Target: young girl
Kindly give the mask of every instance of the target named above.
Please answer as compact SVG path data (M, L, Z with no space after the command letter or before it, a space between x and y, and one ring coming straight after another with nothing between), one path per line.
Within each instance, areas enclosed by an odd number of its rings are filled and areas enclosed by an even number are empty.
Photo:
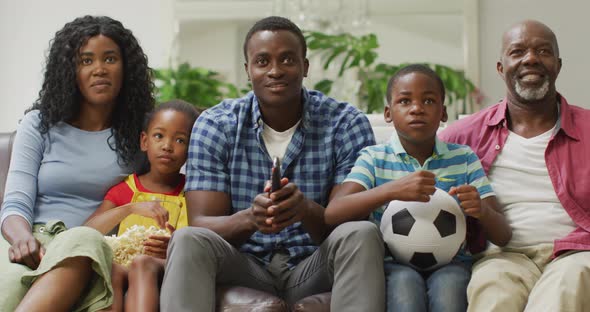
M399 70L389 81L387 95L388 104L384 113L386 122L392 122L396 130L388 143L367 147L361 151L358 159L338 192L325 211L326 224L336 225L348 221L371 217L376 223L380 222L384 206L392 200L428 202L437 187L455 196L467 217L468 233L483 229L489 240L499 246L505 245L511 237L511 231L502 213L497 206L494 194L477 157L468 146L444 143L437 139L436 133L441 121L446 121L447 116L444 104L444 87L441 80L434 71L423 65L410 65ZM387 285L387 311L465 311L467 307L466 289L470 276L471 259L467 250L462 249L452 262L432 272L419 272L408 266L386 260L385 270ZM474 243L468 240L467 248L472 252L481 251Z
M148 117L145 128L141 134L140 145L142 151L146 152L149 163L149 170L144 174L132 174L124 181L110 189L98 210L91 216L86 224L105 234L112 230L115 226L119 225L119 235L135 224L147 227L155 225L173 232L176 228L187 226L186 205L183 191L185 176L179 172L187 158L188 143L192 127L199 114L198 110L184 101L174 100L162 104ZM124 291L128 283L128 290L125 302L125 311L157 311L159 303L159 285L163 276L169 236L161 236L151 235L144 245L146 255L139 256L134 259L128 270L121 265L113 264L113 284L115 295L112 310L121 311L123 307Z

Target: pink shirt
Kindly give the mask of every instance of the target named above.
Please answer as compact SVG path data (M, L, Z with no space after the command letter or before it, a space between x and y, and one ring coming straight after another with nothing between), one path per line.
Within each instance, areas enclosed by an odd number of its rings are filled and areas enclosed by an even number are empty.
M564 238L556 240L554 246L554 256L569 250L590 250L590 158L590 111L567 103L564 97L558 95L560 102L560 115L558 121L558 131L551 137L545 152L545 159L549 175L558 198L566 211L578 227ZM442 141L469 145L480 158L484 170L488 173L496 158L504 146L509 133L506 117L507 103L505 99L499 103L454 123L438 135ZM479 232L479 243L485 243L483 232Z

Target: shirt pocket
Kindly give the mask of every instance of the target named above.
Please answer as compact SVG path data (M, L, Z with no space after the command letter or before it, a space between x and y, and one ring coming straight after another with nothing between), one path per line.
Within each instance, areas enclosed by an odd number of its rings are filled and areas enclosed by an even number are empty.
M438 178L437 177L435 186L440 189L448 193L452 187L454 187L458 186L458 181L455 179L451 178L447 178L441 177L443 178Z

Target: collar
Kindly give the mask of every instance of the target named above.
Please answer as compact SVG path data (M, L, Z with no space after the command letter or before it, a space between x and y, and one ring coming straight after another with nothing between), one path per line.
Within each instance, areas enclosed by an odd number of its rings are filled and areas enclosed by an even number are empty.
M558 111L559 116L557 122L556 133L562 130L564 134L571 138L575 140L579 140L580 135L577 128L574 127L571 114L572 112L569 104L565 98L561 94L557 93L557 97ZM506 117L507 109L507 99L505 98L499 103L495 112L489 119L487 123L488 126L493 127L500 125L503 127L507 127Z
M404 148L399 139L397 132L394 132L390 139L390 143L393 148L394 152L397 156L408 155ZM435 136L435 145L432 156L436 157L441 156L449 152L447 144L446 144L438 139L438 136Z
M495 112L489 119L487 123L488 126L497 126L501 124L504 126L507 126L506 121L507 102L507 98L504 98L498 105L498 106Z
M580 130L576 127L574 125L572 116L573 112L570 105L564 97L558 94L559 102L559 110L558 129L561 129L564 133L566 135L572 139L579 141L581 136L579 132Z
M302 88L302 103L303 107L302 118L300 122L300 127L304 130L310 128L311 118L311 114L310 109L312 98L306 88ZM260 109L260 104L256 95L251 90L252 94L252 106L251 111L252 125L253 129L256 129L260 131L264 128L264 121L263 121Z

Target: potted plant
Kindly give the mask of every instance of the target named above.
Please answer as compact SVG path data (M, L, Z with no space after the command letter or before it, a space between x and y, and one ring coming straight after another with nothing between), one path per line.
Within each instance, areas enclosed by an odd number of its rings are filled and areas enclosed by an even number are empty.
M157 89L156 97L159 103L173 99L182 99L196 106L203 108L211 107L219 103L225 98L233 98L238 97L243 90L239 90L235 85L224 81L217 72L207 69L196 67L192 67L187 63L182 63L175 69L171 68L167 69L158 69L154 70Z
M379 46L377 38L374 34L356 36L346 33L335 35L330 35L315 31L306 31L305 36L309 50L318 52L322 59L324 71L328 69L332 63L338 63L337 77L342 77L345 71L356 70L358 79L360 82L359 99L361 106L367 113L382 112L385 104L385 97L388 79L407 63L394 65L374 62L378 57L376 50ZM444 65L438 64L425 64L433 69L442 79L446 90L446 105L462 105L455 109L457 114L466 113L468 103L481 103L481 94L471 81L465 77L464 73ZM315 84L314 88L330 95L335 80L325 79Z

